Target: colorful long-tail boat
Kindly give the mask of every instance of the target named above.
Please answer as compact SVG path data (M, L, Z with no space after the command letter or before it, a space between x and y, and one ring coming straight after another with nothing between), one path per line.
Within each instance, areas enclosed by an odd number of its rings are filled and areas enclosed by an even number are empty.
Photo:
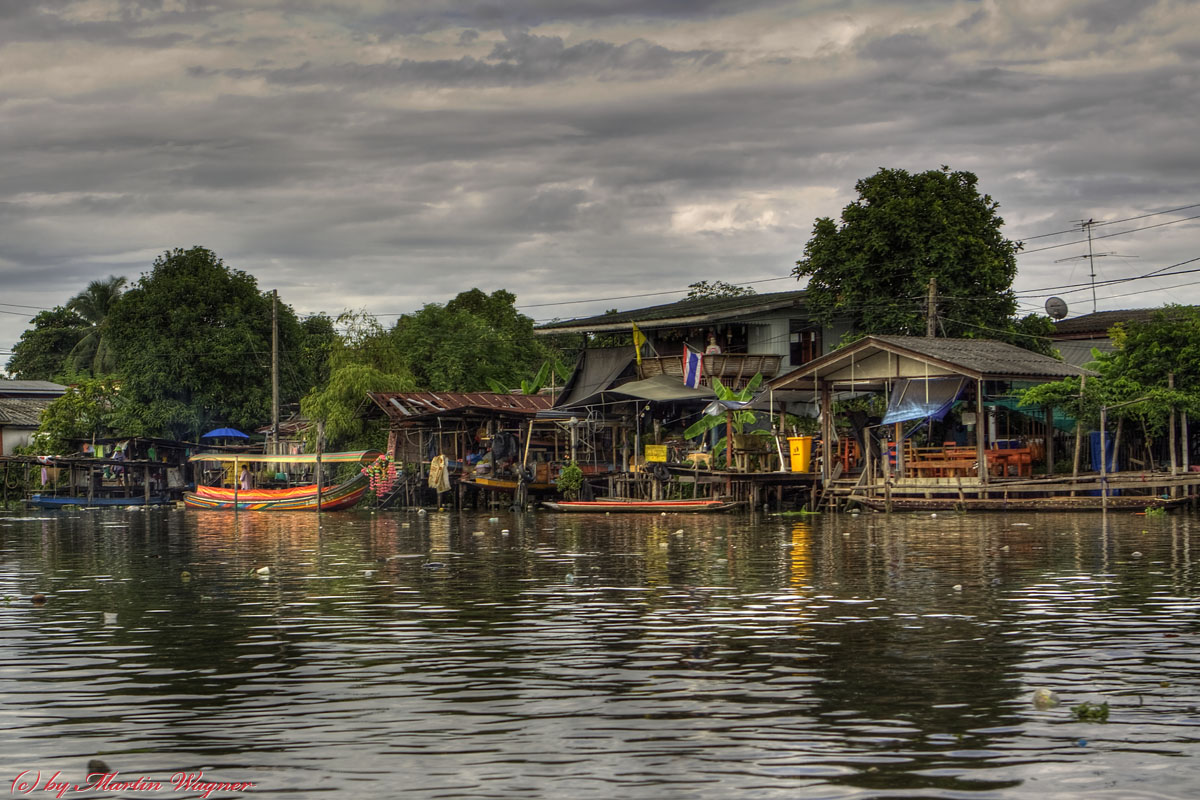
M314 483L277 488L249 488L197 485L195 491L185 493L184 501L187 508L211 510L283 511L331 511L349 509L362 500L368 489L368 477L360 470L340 483L320 486L318 505L318 484ZM353 451L318 454L288 455L270 455L207 453L191 456L190 462L214 462L222 465L222 476L225 472L224 465L232 464L235 479L240 467L255 464L282 465L310 465L315 469L327 464L354 463L364 465L379 457L379 451Z

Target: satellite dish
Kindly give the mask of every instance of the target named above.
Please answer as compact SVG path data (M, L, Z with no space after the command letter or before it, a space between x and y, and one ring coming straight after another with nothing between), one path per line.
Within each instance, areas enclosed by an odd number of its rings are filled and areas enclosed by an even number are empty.
M1058 297L1050 297L1045 304L1045 310L1050 317L1055 320L1061 320L1068 314L1068 307L1065 301Z

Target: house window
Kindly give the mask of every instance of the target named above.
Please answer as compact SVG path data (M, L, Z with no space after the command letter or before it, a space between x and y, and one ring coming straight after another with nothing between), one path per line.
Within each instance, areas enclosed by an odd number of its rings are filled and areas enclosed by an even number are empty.
M822 355L821 346L821 330L805 321L797 320L790 320L790 347L789 354L791 365L795 367L802 365Z

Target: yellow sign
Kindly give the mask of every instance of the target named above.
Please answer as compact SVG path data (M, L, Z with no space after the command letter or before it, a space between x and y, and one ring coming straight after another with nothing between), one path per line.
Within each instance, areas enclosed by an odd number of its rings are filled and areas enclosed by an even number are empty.
M645 445L645 462L667 462L667 445Z

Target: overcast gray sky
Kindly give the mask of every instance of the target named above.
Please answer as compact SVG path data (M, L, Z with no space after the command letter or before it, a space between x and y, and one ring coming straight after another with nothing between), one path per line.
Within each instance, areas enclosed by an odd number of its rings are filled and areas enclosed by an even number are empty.
M1089 281L1086 252L1077 222L1096 219L1094 252L1099 280L1140 275L1199 257L1200 205L1200 193L1200 148L1195 144L1200 93L1200 2L1177 0L442 0L337 2L298 0L0 0L0 364L38 309L59 306L93 280L117 273L135 281L165 249L204 245L303 313L366 309L384 321L473 287L512 290L526 313L541 321L678 300L696 280L752 283L760 293L797 288L787 276L819 216L835 217L854 196L854 182L881 168L970 170L1000 206L1008 237L1027 241L1017 284L1030 311L1060 293L1076 315L1091 310L1091 293L1044 289ZM1200 273L1124 283L1099 289L1099 310L1200 301Z

